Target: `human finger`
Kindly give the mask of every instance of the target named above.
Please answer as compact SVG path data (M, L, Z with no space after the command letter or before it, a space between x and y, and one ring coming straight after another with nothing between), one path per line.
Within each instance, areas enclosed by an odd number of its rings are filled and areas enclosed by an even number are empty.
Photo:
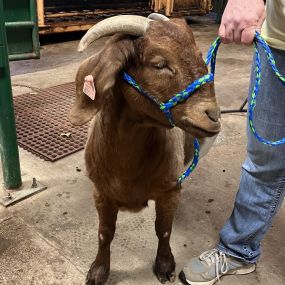
M255 27L248 27L244 29L241 34L241 43L247 45L251 45L253 42L255 35Z
M225 28L225 39L224 43L232 43L234 40L234 36L233 29L232 25L227 25Z
M221 24L218 32L219 37L220 37L222 42L224 43L225 37L225 25L223 24Z
M233 31L233 38L235 43L240 44L241 42L241 37L242 31L240 29L236 29L234 30Z
M262 27L262 26L266 18L266 12L264 11L262 15L259 19L256 27L256 32L257 30L260 34Z

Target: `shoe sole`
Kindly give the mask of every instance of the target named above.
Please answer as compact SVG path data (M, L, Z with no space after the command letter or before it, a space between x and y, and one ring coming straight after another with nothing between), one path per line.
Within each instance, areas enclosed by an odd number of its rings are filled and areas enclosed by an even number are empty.
M179 275L180 280L185 284L190 285L211 285L215 284L218 280L218 278L217 277L209 281L201 282L196 282L186 279L185 275L183 271L181 271ZM251 273L255 271L256 267L254 264L253 266L252 266L248 268L243 268L231 271L227 273L222 275L220 278L227 275L245 275Z

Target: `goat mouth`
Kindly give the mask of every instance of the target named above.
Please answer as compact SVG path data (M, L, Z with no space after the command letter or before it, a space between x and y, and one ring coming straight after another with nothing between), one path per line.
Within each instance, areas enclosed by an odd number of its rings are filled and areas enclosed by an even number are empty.
M198 138L209 137L215 136L216 135L220 132L221 126L220 118L218 121L210 121L210 126L204 127L199 124L195 123L192 119L188 118L186 119L182 119L181 121L181 125L179 127L184 130L184 131L193 135Z

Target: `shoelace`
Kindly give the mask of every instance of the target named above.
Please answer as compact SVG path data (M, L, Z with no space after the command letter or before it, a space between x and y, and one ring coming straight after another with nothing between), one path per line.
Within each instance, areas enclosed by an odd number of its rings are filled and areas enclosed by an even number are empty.
M227 273L228 269L227 257L226 256L224 253L220 252L216 249L212 249L201 254L200 257L199 257L201 261L205 261L209 267L210 266L213 264L215 264L215 273L218 280L220 281L220 276ZM219 267L219 263L220 265L220 270Z

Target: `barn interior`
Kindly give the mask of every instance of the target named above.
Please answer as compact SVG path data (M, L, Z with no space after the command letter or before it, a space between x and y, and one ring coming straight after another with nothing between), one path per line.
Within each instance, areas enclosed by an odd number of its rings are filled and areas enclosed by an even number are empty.
M92 195L92 185L86 175L83 149L55 161L47 161L20 146L19 150L23 187L31 187L33 179L48 188L8 207L0 206L0 285L75 285L84 284L86 274L95 257L97 246L98 218ZM176 272L178 273L188 259L199 254L203 251L214 247L218 239L219 231L230 214L239 183L241 165L246 155L246 114L241 112L222 114L222 130L210 152L200 163L183 188L182 199L175 217L171 242L173 253L176 259ZM103 18L120 13L128 13L146 15L152 10L149 1L111 1L45 0L44 5L37 4L44 10L38 11L41 48L41 58L10 62L11 79L14 100L23 94L40 94L45 90L59 85L67 93L66 84L73 83L76 71L84 59L101 49L106 39L99 40L85 52L79 54L76 50L82 32ZM155 212L154 203L150 202L148 207L139 213L120 212L117 224L117 229L111 249L111 271L107 285L151 285L160 284L153 273L152 269L156 252L157 240L154 228ZM220 48L218 57L215 84L218 101L223 110L239 109L247 96L253 48L236 45L225 45ZM285 209L283 205L263 243L263 255L255 273L245 276L222 277L221 284L243 285L280 285L285 283L284 259L285 251L283 244L285 232ZM209 11L205 1L178 1L181 6L175 6L171 17L185 17L193 31L198 45L204 57L218 32L217 14ZM8 195L7 189L0 187L1 194ZM40 141L42 135L40 128L37 132ZM173 284L182 284L178 277ZM5 185L1 176L0 185ZM0 164L0 172L5 171ZM60 130L67 135L66 130Z

